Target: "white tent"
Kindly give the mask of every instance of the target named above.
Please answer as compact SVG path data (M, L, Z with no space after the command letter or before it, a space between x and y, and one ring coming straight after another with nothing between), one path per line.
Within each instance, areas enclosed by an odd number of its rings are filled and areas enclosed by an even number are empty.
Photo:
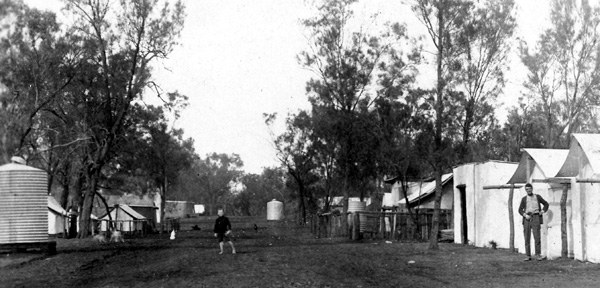
M569 227L567 232L570 237L568 245L570 254L572 252L575 259L585 261L600 263L600 245L596 245L600 234L600 150L598 146L600 142L600 134L573 134L567 158L559 171L555 177L570 177L570 184L571 188L568 195L568 199L571 203L571 211Z
M562 242L561 241L561 224L560 203L562 192L562 184L547 181L555 176L565 161L569 150L563 149L523 149L521 159L515 172L508 182L510 184L518 184L533 183L534 193L542 196L550 205L548 212L544 216L544 223L541 228L542 248L542 255L550 259L561 257ZM524 253L524 237L522 231L522 217L517 213L521 198L527 194L522 186L521 189L515 191L513 202L513 211L515 231L515 248L521 247L520 252ZM571 205L567 205L567 217L570 218L571 212Z
M115 222L117 230L126 232L141 231L144 229L144 224L147 220L147 218L137 212L129 206L125 204L118 204L113 208L111 209L110 214L113 222ZM99 219L102 221L101 227L101 231L105 231L109 230L107 226L109 219L108 213Z
M60 206L60 205L53 196L48 196L48 234L53 235L60 234L65 232L66 227L68 227L68 214L66 210Z

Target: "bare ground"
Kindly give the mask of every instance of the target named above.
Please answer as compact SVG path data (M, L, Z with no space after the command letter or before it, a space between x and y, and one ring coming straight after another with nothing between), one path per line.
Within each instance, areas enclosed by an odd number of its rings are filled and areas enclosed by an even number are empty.
M270 222L248 218L232 218L235 235L234 240L238 253L233 256L227 245L226 254L218 255L218 246L212 232L213 218L191 218L185 220L175 240L169 240L169 233L126 239L126 243L96 243L90 239L57 239L57 255L49 256L32 253L0 254L0 287L597 287L600 282L600 265L570 260L552 260L523 262L523 255L506 251L444 243L440 243L440 251L428 251L428 243L410 243L396 242L388 243L384 240L367 240L355 242L342 238L328 239L315 239L307 228L284 222ZM202 231L192 231L190 227L196 224L201 227ZM252 228L255 222L259 227L258 232Z

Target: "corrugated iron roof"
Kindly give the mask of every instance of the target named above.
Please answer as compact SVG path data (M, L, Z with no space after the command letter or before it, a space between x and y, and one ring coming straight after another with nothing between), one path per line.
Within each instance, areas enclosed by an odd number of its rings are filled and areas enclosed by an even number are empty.
M436 184L435 180L433 181L420 183L416 182L410 183L408 190L408 200L411 204L424 198L435 192ZM442 186L446 184L453 177L453 173L450 173L442 175ZM398 202L400 204L405 204L406 202L403 196Z
M521 183L525 183L530 180L526 176L531 174L536 165L537 165L544 175L545 178L550 178L555 176L561 168L570 150L564 149L537 149L527 148L524 149L518 166L510 180L506 183L510 184ZM528 167L528 161L532 160ZM526 170L529 166L529 171Z
M600 134L572 134L572 137L569 152L564 163L556 175L556 177L574 177L579 174L580 164L581 160L587 159L593 171L594 176L600 174Z

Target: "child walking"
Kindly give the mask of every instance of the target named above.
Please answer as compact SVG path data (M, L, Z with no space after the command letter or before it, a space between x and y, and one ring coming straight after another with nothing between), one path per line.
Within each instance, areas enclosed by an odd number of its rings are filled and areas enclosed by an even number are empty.
M214 229L215 236L218 240L220 249L220 253L218 254L223 254L224 242L228 242L232 249L232 254L237 254L233 243L230 238L231 230L231 226L230 222L228 218L224 216L224 210L221 208L219 208L217 213L219 217L216 219Z

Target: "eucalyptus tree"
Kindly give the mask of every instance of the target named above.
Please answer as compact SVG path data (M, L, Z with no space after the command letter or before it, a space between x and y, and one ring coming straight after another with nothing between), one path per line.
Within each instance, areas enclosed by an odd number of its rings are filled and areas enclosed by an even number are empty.
M508 60L514 33L516 28L515 5L514 0L492 0L469 4L471 9L463 17L457 39L453 39L450 45L457 46L463 51L454 64L457 69L453 69L457 84L456 89L464 91L465 97L460 100L459 111L462 134L461 161L468 162L474 159L469 147L473 137L486 131L494 121L493 106L495 99L500 95L505 84L505 74L509 69Z
M11 155L20 155L34 162L39 149L47 149L49 145L40 143L37 139L49 137L48 131L63 135L65 130L46 122L48 112L44 113L59 100L61 94L74 78L74 69L78 62L71 57L76 53L77 48L72 45L73 38L63 33L54 13L31 8L24 4L17 1L5 1L0 7L1 24L0 35L0 109L0 162L7 162ZM55 139L54 144L61 144L59 140ZM52 164L47 167L56 166Z
M203 203L207 204L207 210L210 215L215 215L217 211L218 206L225 208L229 208L234 206L234 190L237 189L243 175L241 169L243 166L243 160L236 154L223 154L213 153L205 156L206 158L197 160L193 167L196 173L198 185L195 192L202 198Z
M117 4L102 0L68 0L65 11L74 19L74 29L72 33L81 37L84 49L85 68L78 71L78 90L72 92L85 100L83 104L90 112L84 116L83 133L91 139L86 150L86 159L85 176L86 181L80 225L79 237L87 237L92 205L105 165L115 156L114 148L122 133L133 102L141 97L151 78L151 65L153 60L166 57L172 50L183 26L184 16L184 6L180 2L170 5L156 0L121 1Z
M254 216L265 216L267 204L271 200L276 199L285 203L291 202L292 198L288 190L285 185L287 172L280 168L264 168L261 174L246 174L242 176L240 181L243 186L242 190L235 195L234 205L236 209L241 215Z
M545 148L562 148L567 147L572 132L587 131L597 131L598 126L596 106L600 104L600 4L585 0L577 0L567 1L551 0L550 27L544 31L533 49L529 47L527 43L522 42L520 48L521 60L528 70L528 75L524 85L528 90L527 96L534 100L534 105L541 105L543 116L545 116L544 143Z
M469 19L467 15L472 8L473 2L454 0L438 0L434 1L424 0L414 0L412 9L424 25L435 49L434 53L435 57L436 82L435 95L433 99L433 106L435 111L434 122L430 135L432 139L422 139L430 140L431 146L428 161L432 166L436 183L433 220L430 238L430 249L438 250L439 213L441 203L442 185L441 178L445 168L449 166L446 157L449 153L451 140L445 139L444 123L449 111L445 111L445 104L451 100L452 82L456 80L454 74L460 67L456 64L462 52L462 47L451 44L460 37L465 19Z
M315 182L313 170L317 167L315 160L316 150L314 149L312 136L314 132L313 119L307 112L302 111L296 115L290 115L286 120L286 131L278 136L272 135L277 158L285 170L291 178L297 191L298 210L300 214L299 221L306 224L306 203L307 189L309 185ZM265 115L265 122L270 128L277 115L273 114L271 115Z
M183 139L183 129L177 129L172 126L178 118L179 111L187 106L187 97L176 93L167 93L166 106L143 105L139 103L132 105L131 116L127 118L126 124L120 140L116 142L116 156L109 164L113 169L113 176L110 180L117 180L119 186L130 186L128 190L139 194L158 193L161 197L161 211L164 211L164 205L168 195L169 187L174 186L180 179L180 172L191 168L192 162L198 158L194 152L193 139ZM173 114L173 119L169 119L169 114ZM160 215L164 217L164 213Z
M356 0L337 0L335 1L325 1L318 6L317 16L302 21L309 33L309 48L298 56L300 64L314 73L316 77L307 82L307 91L312 107L312 113L319 122L315 127L319 127L333 138L328 144L335 146L335 167L341 177L343 198L343 213L347 212L349 194L357 189L353 185L353 180L364 180L351 177L363 169L356 165L360 160L357 149L366 148L358 143L363 140L364 127L361 121L371 108L376 97L374 83L379 66L385 59L392 46L408 43L404 29L395 29L380 31L369 31L362 25L356 24L357 20L354 16L353 10ZM347 219L343 218L343 225L347 227Z

